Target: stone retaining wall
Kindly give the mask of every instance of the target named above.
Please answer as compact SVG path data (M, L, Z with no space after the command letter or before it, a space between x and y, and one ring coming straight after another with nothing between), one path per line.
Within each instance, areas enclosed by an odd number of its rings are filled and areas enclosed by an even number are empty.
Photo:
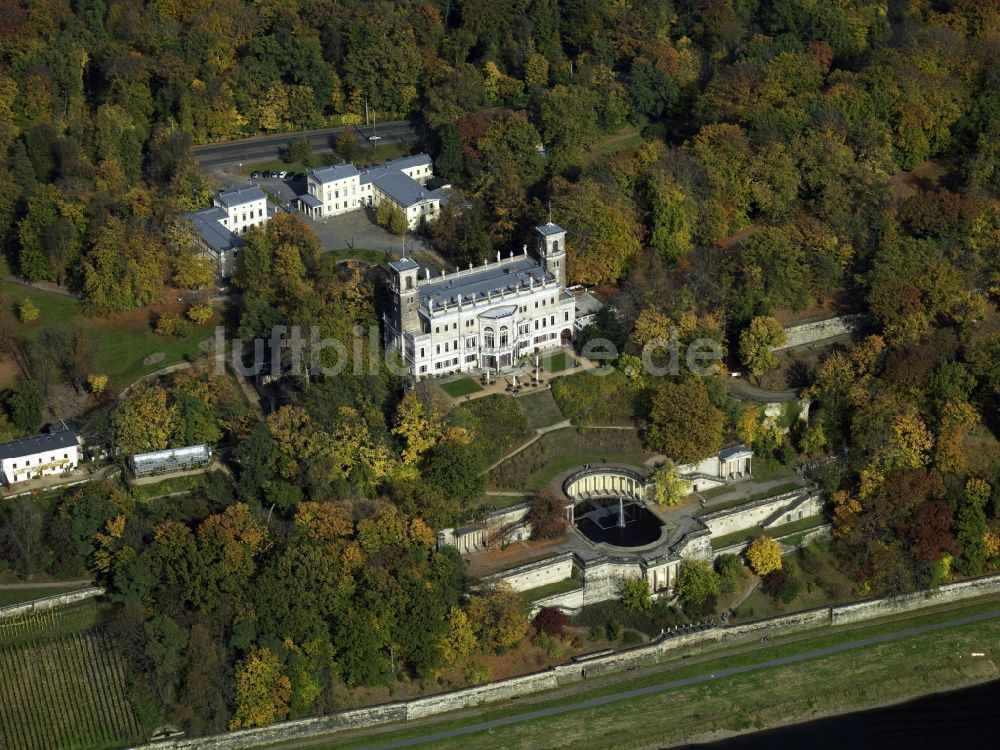
M774 351L779 351L814 342L836 337L848 333L853 333L862 330L869 325L870 319L864 314L858 314L840 316L786 328L786 343L779 347L775 347Z
M100 596L105 593L105 589L98 586L74 591L33 600L0 608L0 619L5 619L60 607Z
M831 622L835 624L849 623L913 610L924 607L1000 592L1000 575L993 575L942 585L937 591L920 592L894 597L870 600L831 608Z
M557 608L571 614L579 611L584 605L584 590L582 587L570 591L552 595L538 599L531 603L531 609L530 616L533 618L541 608L546 607L553 608Z
M808 489L802 488L771 497L755 501L731 508L704 514L697 518L708 528L713 536L722 536L742 530L749 529L766 520L776 512L793 504Z
M315 736L341 730L367 727L421 718L476 705L510 699L555 688L584 678L643 664L653 664L685 646L702 646L721 641L739 642L770 634L822 627L826 625L859 621L938 604L1000 592L1000 574L942 586L938 591L869 601L835 607L824 607L731 626L667 633L648 644L550 668L531 674L408 701L401 701L374 707L345 711L323 717L285 722L264 728L238 731L209 737L162 741L136 747L131 750L240 750Z
M556 556L502 571L482 578L483 583L488 583L502 580L508 582L514 590L519 592L561 581L571 577L574 557L572 552L565 552Z

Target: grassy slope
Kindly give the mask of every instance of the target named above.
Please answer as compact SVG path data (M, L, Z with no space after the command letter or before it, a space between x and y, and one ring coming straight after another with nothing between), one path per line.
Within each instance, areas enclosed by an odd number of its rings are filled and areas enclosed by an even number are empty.
M625 430L603 430L580 428L566 428L545 434L536 442L491 471L487 478L490 486L500 490L536 490L547 484L559 474L572 468L587 463L600 463L605 458L611 463L624 463L641 466L649 454L643 448L636 434Z
M197 356L201 353L197 344L213 335L215 319L202 326L192 328L192 332L185 338L159 336L153 333L151 326L151 312L148 308L105 319L85 316L79 300L58 294L21 286L0 279L0 290L16 305L28 297L40 310L39 320L29 325L17 323L17 334L30 341L38 341L46 330L70 333L78 327L82 328L93 351L93 371L110 376L112 390L118 390L144 375L180 361L188 354ZM166 356L161 362L151 365L143 365L145 356L162 351Z
M516 401L518 407L528 421L530 427L534 429L549 426L565 420L553 398L550 390L546 389L518 397Z

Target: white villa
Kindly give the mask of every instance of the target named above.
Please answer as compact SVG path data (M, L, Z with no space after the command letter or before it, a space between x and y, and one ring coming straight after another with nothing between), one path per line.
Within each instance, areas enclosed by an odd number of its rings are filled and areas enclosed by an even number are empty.
M255 185L222 191L213 196L213 206L183 215L197 231L207 255L217 266L219 275L224 278L230 277L235 269L235 258L242 244L240 237L248 228L265 224L274 214L268 210L266 195L260 187Z
M298 196L299 209L312 219L334 216L369 206L379 206L384 200L393 203L407 218L411 230L417 229L421 223L436 218L441 206L441 190L429 191L423 186L433 175L431 158L425 153L389 161L383 165L360 170L352 164L347 163L310 170L307 175L307 193Z
M575 298L566 289L566 267L565 230L552 222L536 228L538 236L538 259L528 256L526 244L521 254L490 262L434 277L428 269L420 279L420 267L413 259L405 257L390 264L394 300L392 314L385 316L387 347L398 352L416 378L482 369L496 371L514 366L521 357L568 343L572 336L575 316Z
M46 434L22 438L0 444L0 469L5 483L9 485L35 478L61 473L76 468L79 462L79 451L81 442L76 432L69 427L64 421L60 420L52 426Z

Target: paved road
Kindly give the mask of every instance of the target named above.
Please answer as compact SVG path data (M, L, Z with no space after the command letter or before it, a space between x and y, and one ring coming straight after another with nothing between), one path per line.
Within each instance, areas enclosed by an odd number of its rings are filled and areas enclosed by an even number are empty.
M371 136L371 128L350 126L345 127L293 133L268 135L228 142L202 145L194 147L193 152L203 168L217 167L239 162L252 162L278 158L281 152L291 140L301 137L307 138L312 146L314 152L331 151L336 136L345 130L353 130L361 141ZM418 126L414 123L402 121L375 124L376 132L383 143L417 139L418 135Z
M729 392L733 395L743 399L763 403L783 402L793 400L799 396L795 390L771 390L759 387L742 378L730 378L727 383Z
M639 698L670 690L696 685L763 669L783 666L845 652L862 649L940 630L1000 618L1000 611L991 611L942 622L916 627L793 655L772 659L754 664L724 669L714 672L624 691L611 695L578 701L574 703L526 712L503 718L421 736L368 745L369 750L394 750L398 748L413 747L493 730L516 724Z

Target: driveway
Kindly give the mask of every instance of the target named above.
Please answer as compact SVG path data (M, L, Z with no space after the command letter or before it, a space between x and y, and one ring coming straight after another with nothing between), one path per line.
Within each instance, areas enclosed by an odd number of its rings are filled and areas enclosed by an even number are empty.
M324 250L336 250L344 248L352 248L390 251L397 256L401 254L403 247L403 241L400 236L387 232L375 223L373 210L364 208L336 216L313 220L303 216L307 224L311 226L318 235ZM409 232L405 238L406 250L423 249L424 245L423 240Z

